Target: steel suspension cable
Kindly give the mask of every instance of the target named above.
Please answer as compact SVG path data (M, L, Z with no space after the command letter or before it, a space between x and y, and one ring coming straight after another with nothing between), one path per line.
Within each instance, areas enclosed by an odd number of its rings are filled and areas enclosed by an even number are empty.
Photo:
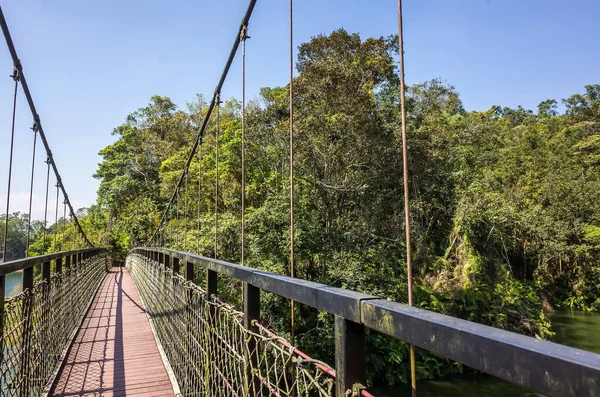
M236 54L239 47L241 34L242 30L247 27L257 0L250 0L247 10L240 24L239 30L236 36L226 64L214 92L213 97L207 111L200 129L194 141L184 169L188 167L194 157L199 144L204 134L207 125L223 85ZM159 223L155 230L154 234L156 234L166 219L169 210L174 203L175 197L175 191L174 191ZM177 183L176 188L182 185L184 174L182 172ZM151 237L148 241L152 241Z
M20 59L19 59L5 18L1 6L0 8L0 27L2 28L3 34L13 61L14 67L18 72L19 80L34 120L33 120L37 127L48 158L53 169L58 183L60 183L63 194L71 212L75 223L85 241L89 246L93 246L83 231L69 199L67 193L56 165L53 159L52 151L51 151L45 135L39 114L38 114L25 77Z
M186 170L185 175L185 187L184 208L184 223L183 252L187 252L187 222L188 200L188 184L189 170Z
M289 169L290 211L290 276L295 278L295 231L294 208L294 154L293 145L294 141L293 136L293 53L293 0L289 0L289 59L290 63L289 68L289 151ZM291 343L294 344L295 332L295 323L294 302L293 298L290 302L291 328Z
M62 235L61 250L64 250L65 246L66 226L66 201L63 200L63 208L62 231ZM110 245L109 244L107 241L106 246Z
M60 185L58 182L56 185L56 195L55 214L54 235L54 252L57 252L57 242L58 222L58 217L59 199Z
M220 98L220 94L218 94L216 100L216 121L215 144L215 203L214 226L214 256L216 260L218 256L218 208L219 186L219 139L220 117L220 106L221 102Z
M402 0L398 0L398 18L399 46L400 68L399 67L400 79L401 103L401 118L402 140L403 166L404 207L405 217L406 256L407 266L408 302L409 306L413 306L411 247L410 207L409 203L408 166L407 137L406 115L405 94L405 75L404 52L403 27ZM411 382L412 396L417 397L416 378L415 347L411 343L410 348L410 360Z
M74 243L73 245L75 230L75 226L73 220L73 216L71 212L70 214L69 233L69 245L70 249L74 249Z
M244 265L245 261L245 186L245 113L245 63L246 51L247 27L242 28L240 40L242 41L242 121L241 154L241 264Z
M202 144L200 144L198 151L198 186L197 209L197 235L196 242L197 240L196 249L196 253L200 255L200 232L201 222L200 218L201 214L201 173L202 167L201 168L202 155Z
M29 198L28 217L27 234L26 241L26 251L25 253L26 257L29 257L29 249L30 243L32 211L33 191L34 185L35 163L36 150L37 136L37 126L35 122L32 128L34 136L33 142L32 157L31 175L30 186Z
M15 68L10 76L15 81L14 87L14 91L13 108L12 117L11 136L9 158L9 167L7 189L7 193L5 218L3 242L3 262L7 261L6 260L6 255L8 232L9 217L10 201L11 185L12 175L13 153L14 149L14 137L16 113L16 108L18 88L19 78L19 71Z
M179 189L177 189L176 194L176 206L175 208L176 212L176 216L175 229L176 229L175 233L176 239L175 246L178 251L179 247L179 230L180 232L179 226L180 228L179 221Z
M46 162L47 166L47 175L46 182L45 201L44 218L43 239L43 250L42 254L45 254L46 250L46 245L47 223L48 202L49 190L50 168L50 162L48 158L47 158Z

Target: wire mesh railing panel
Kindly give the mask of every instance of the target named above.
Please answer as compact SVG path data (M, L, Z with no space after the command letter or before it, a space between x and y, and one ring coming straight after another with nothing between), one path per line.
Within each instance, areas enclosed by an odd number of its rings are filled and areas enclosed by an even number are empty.
M334 396L334 370L322 362L301 357L287 342L262 326L256 334L244 327L243 314L214 297L208 297L206 291L160 263L151 260L139 254L130 254L127 259L127 265L153 323L156 332L184 396L318 396Z
M74 266L52 276L49 281L43 280L36 283L33 288L5 300L4 309L4 321L1 338L2 354L0 361L0 395L5 396L14 396L25 397L42 395L60 364L64 352L73 334L79 326L87 308L106 272L106 258L103 253L86 259Z

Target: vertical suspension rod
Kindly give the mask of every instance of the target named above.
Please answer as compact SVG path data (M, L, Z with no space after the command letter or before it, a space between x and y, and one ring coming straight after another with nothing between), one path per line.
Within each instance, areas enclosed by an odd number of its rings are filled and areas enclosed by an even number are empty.
M185 175L185 187L184 208L184 232L183 243L184 251L187 252L187 222L188 200L188 184L189 170L186 170Z
M196 254L200 254L200 239L201 223L200 219L201 213L201 177L202 163L201 165L202 157L202 141L198 151L198 160L199 164L198 169L198 189L197 212L197 234L196 241L197 239L196 250Z
M216 121L215 144L215 203L214 226L214 256L216 260L218 257L218 208L219 186L219 140L220 118L220 106L221 102L219 93L216 99Z
M247 28L245 25L240 34L241 35L240 39L242 42L242 126L241 149L241 264L244 265L245 261L245 114L246 116L245 107L245 66L246 50Z
M289 5L289 68L289 165L290 213L290 276L295 278L295 230L294 207L294 176L293 123L293 36L293 0L289 0ZM290 302L291 336L291 341L294 345L295 331L295 317L294 308L295 304L293 298Z
M18 87L19 80L20 76L17 68L15 68L11 76L15 82L14 87L14 91L13 108L12 117L11 136L9 158L9 167L7 187L7 193L5 218L3 242L3 262L7 261L6 260L6 253L8 233L9 214L11 186L12 174L13 152L14 148L14 137L16 113L16 107Z
M65 246L66 228L66 201L63 200L63 205L62 234L61 250L65 250ZM106 243L106 247L107 246L110 244Z
M408 296L408 300L409 306L413 306L411 244L410 209L409 201L408 168L407 137L406 115L405 96L405 74L404 53L402 0L398 0L398 21L400 66L399 70L400 76L401 104L401 118L402 140L403 166L404 209L405 215L405 227L406 249ZM411 343L410 348L410 360L411 382L412 396L417 397L416 378L415 351L415 347Z
M32 204L34 183L35 165L36 148L37 138L37 126L35 122L32 128L34 136L33 144L32 157L31 175L30 184L29 205L28 210L28 223L27 227L26 248L26 257L29 257L30 236L31 234Z
M54 252L57 252L57 244L58 224L58 215L59 201L60 185L58 182L56 185L56 193L55 214L54 235Z
M50 164L49 159L46 160L47 168L46 188L45 195L44 219L43 238L43 250L42 254L45 254L46 246L47 221L48 204L49 190L50 167Z

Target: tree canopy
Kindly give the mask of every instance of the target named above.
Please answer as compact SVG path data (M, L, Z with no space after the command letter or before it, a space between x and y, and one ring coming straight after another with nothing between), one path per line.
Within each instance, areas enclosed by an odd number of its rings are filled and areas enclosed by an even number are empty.
M600 188L600 85L587 85L584 92L559 101L543 100L536 111L495 106L485 111L466 111L455 88L437 78L407 88L410 189L415 275L415 301L418 306L542 338L549 337L549 324L543 309L551 306L600 311L600 206L594 195ZM316 37L299 47L294 99L295 117L296 276L403 302L407 300L405 261L399 83L395 60L398 50L396 37L364 39L342 29ZM181 110L166 97L154 96L146 107L134 112L112 132L118 139L100 152L102 160L95 175L100 181L96 219L96 241L102 241L107 224L111 222L111 245L119 252L146 241L158 225L208 107L201 95ZM289 105L288 87L264 87L258 99L247 105L246 160L246 265L286 274L289 268ZM219 194L215 198L215 120L211 120L200 151L190 166L187 188L181 191L164 233L167 245L213 257L215 201L219 210L219 259L240 261L241 183L241 103L233 98L222 104L219 141ZM407 378L406 366L388 366L406 361L406 345L371 334L369 364L378 381L393 383ZM332 356L331 317L299 306L299 346L327 360ZM282 299L264 297L266 323L284 333L288 331L289 307ZM420 352L419 376L428 378L457 370L456 366L440 358Z

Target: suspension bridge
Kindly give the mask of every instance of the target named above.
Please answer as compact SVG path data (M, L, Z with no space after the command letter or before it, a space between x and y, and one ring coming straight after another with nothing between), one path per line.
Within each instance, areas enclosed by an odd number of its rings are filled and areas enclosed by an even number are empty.
M218 237L215 232L215 258L210 258L189 252L192 248L173 241L172 219L179 217L179 194L187 188L189 167L201 144L213 110L218 124L221 89L241 45L243 77L245 72L245 46L250 18L257 0L252 0L242 19L230 55L170 200L152 238L129 252L124 265L115 263L106 248L93 246L79 221L58 170L1 8L0 23L13 63L14 99L9 163L3 258L0 268L0 292L4 297L6 276L16 272L22 273L22 291L6 299L0 314L0 389L3 396L75 395L138 396L373 396L368 387L366 367L366 332L376 332L410 343L412 360L415 346L548 396L600 396L600 355L413 307L409 289L409 305L294 277L294 243L290 248L290 276L255 269L244 265L244 197L242 193L242 264L229 263L216 258ZM33 140L31 188L33 192L37 137L42 141L47 170L44 235L46 231L51 172L56 182L54 245L59 227L77 243L69 250L31 257L29 225L24 259L7 258L7 239L11 192L16 98L23 91L33 118ZM334 315L335 362L322 362L294 347L294 302ZM262 324L261 297L267 293L289 300L292 308L292 333L289 341ZM221 300L219 285L241 283L241 307ZM294 242L293 150L290 150L290 241ZM290 149L293 145L292 57L290 53ZM242 87L242 192L244 188L244 91ZM58 219L60 195L63 202L62 224ZM292 9L290 1L290 45L292 49ZM410 236L408 215L406 219L407 240ZM30 192L29 215L33 207ZM219 213L215 207L215 224Z

